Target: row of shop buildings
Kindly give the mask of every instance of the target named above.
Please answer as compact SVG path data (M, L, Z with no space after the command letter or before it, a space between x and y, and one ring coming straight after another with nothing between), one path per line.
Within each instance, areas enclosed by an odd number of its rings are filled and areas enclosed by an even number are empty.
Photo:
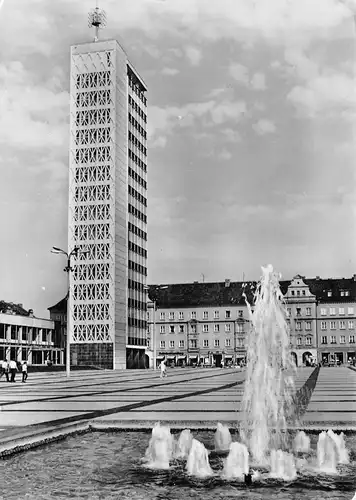
M3 301L0 301L0 360L13 360L19 362L27 361L29 365L39 366L49 364L64 365L64 339L55 322L49 319L44 319L35 317L32 309L28 310L24 309L22 304L16 304Z
M221 361L226 365L244 361L246 357L246 344L250 329L249 313L245 298L252 304L257 282L242 283L225 280L225 282L162 285L149 287L147 347L151 367L153 363L154 341L156 345L156 361L158 365L163 358L172 366L203 364L211 366L221 366ZM284 295L292 355L298 367L313 362L346 364L356 356L356 275L350 278L334 279L322 279L318 276L310 280L298 274L292 280L280 282L281 290Z

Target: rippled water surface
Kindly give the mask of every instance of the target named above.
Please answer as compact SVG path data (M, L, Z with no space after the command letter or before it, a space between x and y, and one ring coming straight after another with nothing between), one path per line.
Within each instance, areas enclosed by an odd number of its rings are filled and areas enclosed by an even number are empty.
M237 482L227 482L220 479L218 474L222 467L222 459L218 457L211 458L210 462L217 476L204 481L191 479L185 474L183 462L175 463L169 471L154 471L143 468L141 461L149 442L150 434L139 432L129 433L93 433L74 437L8 458L0 462L0 498L8 500L33 499L69 499L170 500L202 499L207 500L225 499L268 500L321 500L325 499L342 500L352 500L356 487L356 473L355 452L353 451L351 465L340 468L339 475L334 477L322 475L311 477L304 476L291 483L285 483L271 480L255 483L249 487ZM213 433L194 433L209 449L213 447ZM346 438L348 450L356 449L356 436Z

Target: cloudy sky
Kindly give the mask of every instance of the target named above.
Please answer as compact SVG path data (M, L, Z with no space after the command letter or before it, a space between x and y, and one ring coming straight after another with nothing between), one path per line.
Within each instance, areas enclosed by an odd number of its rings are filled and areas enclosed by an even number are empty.
M356 213L354 163L355 84L354 80L355 28L352 16L353 4L331 0L129 0L100 0L107 14L108 25L101 38L119 38L149 87L149 283L157 283L201 280L204 273L206 281L259 277L261 265L271 263L287 279L298 273L308 276L346 276L355 273L355 219ZM53 245L67 247L67 228L69 72L69 49L71 44L91 40L92 34L87 27L87 13L95 4L94 0L5 0L0 11L0 200L2 217L0 275L0 299L19 302L41 315L65 294L64 260L49 252Z

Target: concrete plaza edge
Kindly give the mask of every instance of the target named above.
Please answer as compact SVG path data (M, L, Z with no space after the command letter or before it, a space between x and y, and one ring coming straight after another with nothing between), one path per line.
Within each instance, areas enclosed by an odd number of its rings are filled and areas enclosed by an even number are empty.
M184 420L184 418L177 420L165 420L163 414L161 419L133 420L122 419L108 420L103 421L98 417L94 419L86 418L83 414L83 419L75 422L66 422L46 424L46 423L25 427L9 428L0 435L0 458L5 458L19 452L44 445L48 443L63 440L67 437L90 432L126 432L133 431L150 432L155 423L159 421L163 424L168 425L173 431L179 431L188 428L196 431L201 430L215 431L219 417L218 413L216 422L199 420ZM356 426L354 422L332 422L324 421L324 423L308 421L297 426L289 427L290 431L304 430L305 432L316 433L329 429L340 432L349 433L356 433ZM228 425L232 433L238 431L238 420L224 420L224 424Z

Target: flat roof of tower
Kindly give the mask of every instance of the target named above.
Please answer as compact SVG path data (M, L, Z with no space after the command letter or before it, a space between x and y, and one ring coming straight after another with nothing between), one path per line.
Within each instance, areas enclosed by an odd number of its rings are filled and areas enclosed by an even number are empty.
M143 88L144 91L147 91L147 86L144 80L133 64L129 57L129 56L123 45L116 39L99 39L99 40L95 42L94 40L84 42L76 43L71 45L71 48L76 48L76 47L89 45L94 47L99 45L103 43L104 44L106 44L112 42L116 43L124 53L125 54L127 58L127 62L128 66L138 79Z

